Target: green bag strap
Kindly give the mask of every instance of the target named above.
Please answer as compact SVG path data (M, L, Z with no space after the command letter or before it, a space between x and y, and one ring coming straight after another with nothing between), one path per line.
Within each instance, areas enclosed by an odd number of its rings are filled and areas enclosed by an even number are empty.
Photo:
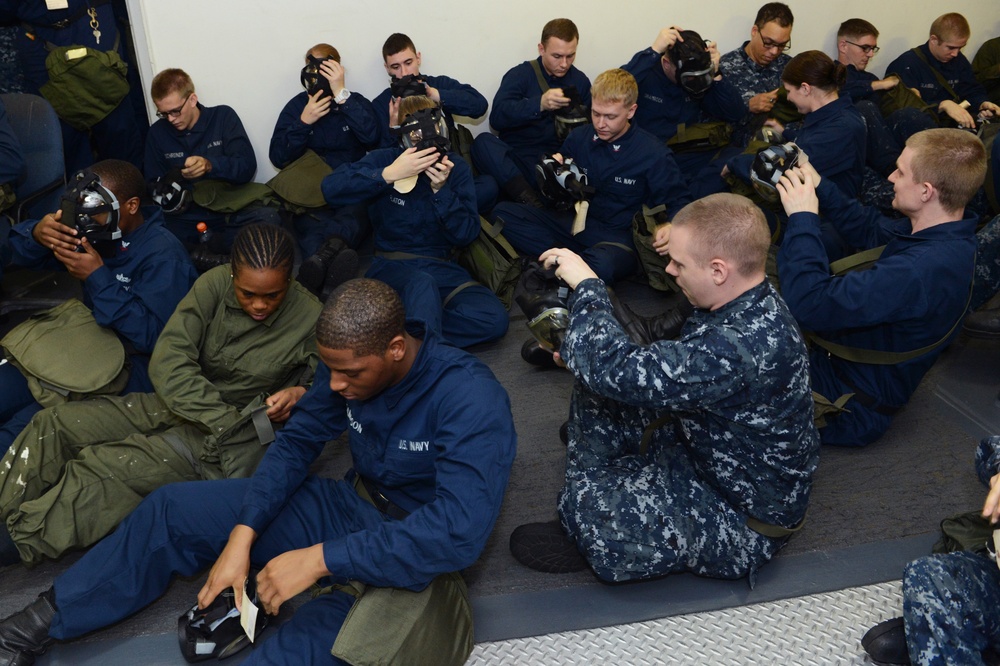
M491 223L480 215L481 230L493 241L502 248L511 260L518 260L519 254L501 234L504 226L502 221Z
M961 101L961 98L955 91L943 76L927 59L918 46L911 49L920 59L924 64L928 66L943 89L952 97L952 101L957 103Z
M627 252L633 255L636 255L635 249L624 244L616 242L610 241L602 241L595 244L591 247L608 246L617 248Z
M536 75L538 82L543 94L551 88L546 81L542 72L541 67L537 59L529 61Z
M374 256L390 260L405 260L420 259L431 260L441 262L447 262L448 259L423 255L414 254L400 251L376 251Z
M886 245L881 245L840 259L830 264L830 271L832 275L842 275L853 270L858 270L867 267L875 262L881 255Z
M793 528L786 528L781 526L765 523L755 518L748 516L747 521L747 527L756 532L764 536L772 538L781 538L789 536L802 529L806 521L805 515Z
M640 444L640 455L645 456L654 433L668 423L674 418L673 414L668 412L649 423L645 428L641 437Z
M461 284L452 290L445 298L442 302L442 309L445 309L449 303L457 294L466 289L480 284L478 281L470 280Z
M907 361L928 353L946 342L963 321L973 296L974 280L970 284L969 292L965 306L962 312L948 332L937 341L924 347L906 352L895 352L875 350L845 346L821 338L812 332L803 331L807 340L839 358L853 362L875 365L893 365ZM852 260L861 255L872 253L873 249L846 258L840 261ZM873 258L869 257L867 261L872 262L878 257ZM881 253L884 246L876 249ZM865 262L857 262L859 266Z

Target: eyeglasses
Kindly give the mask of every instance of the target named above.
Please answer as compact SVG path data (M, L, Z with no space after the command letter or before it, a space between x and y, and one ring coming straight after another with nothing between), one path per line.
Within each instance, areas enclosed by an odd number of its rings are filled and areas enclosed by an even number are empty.
M843 40L847 43L855 46L859 48L867 55L873 55L878 53L881 47L870 45L864 45L849 41L850 40Z
M762 42L763 47L767 50L776 49L780 51L788 51L791 47L791 40L784 42L775 42L765 37L760 33L760 29L758 26L758 34Z
M190 97L194 93L189 93L183 100L181 105L174 109L164 112L158 111L154 114L157 118L162 119L177 117L179 116Z

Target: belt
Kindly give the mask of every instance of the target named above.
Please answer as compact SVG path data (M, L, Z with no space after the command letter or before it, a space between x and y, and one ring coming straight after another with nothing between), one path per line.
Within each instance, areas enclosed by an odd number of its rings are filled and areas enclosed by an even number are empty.
M376 485L362 476L352 469L348 474L349 478L353 476L350 480L357 494L364 500L371 504L382 513L396 520L404 520L410 513L395 504L379 491Z

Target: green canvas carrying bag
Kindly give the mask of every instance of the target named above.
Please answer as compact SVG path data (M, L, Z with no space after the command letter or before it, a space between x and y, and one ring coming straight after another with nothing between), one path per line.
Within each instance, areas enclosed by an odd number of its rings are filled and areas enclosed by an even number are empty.
M326 205L321 188L324 178L334 171L316 152L307 149L303 155L285 167L266 183L278 197L294 208L307 209L322 207Z
M199 180L192 187L192 200L198 205L214 212L229 214L238 212L255 203L267 205L275 201L273 190L267 185L261 183L251 182L243 184L235 184L219 180Z
M509 311L512 303L514 291L521 273L521 264L519 255L502 235L503 223L499 220L494 224L480 216L481 230L476 239L466 247L460 249L455 258L458 264L464 268L474 279L494 292Z
M50 79L40 87L40 93L52 106L60 118L79 131L85 131L102 120L115 108L129 92L129 85L126 79L127 67L118 54L118 39L111 50L103 51L77 45L58 47L46 44L50 51L44 63Z
M677 126L677 133L666 142L673 152L680 153L705 151L714 148L720 148L729 144L733 131L732 125L723 121L713 121L709 122L695 123L689 125L682 123Z
M438 576L421 593L404 589L372 587L353 580L344 590L356 597L331 649L332 655L354 666L459 666L466 662L474 646L473 619L466 584L458 572Z
M681 291L673 278L664 271L669 261L669 256L660 256L652 246L658 224L657 215L665 210L665 206L661 205L651 209L644 205L634 216L632 222L633 241L639 262L650 286L658 291L671 292Z
M913 108L926 113L937 122L936 105L932 105L925 102L908 87L901 82L892 88L880 92L877 96L877 105L882 116L887 117L897 111L907 108Z
M130 367L124 347L115 333L97 323L91 311L79 300L71 299L56 307L33 315L10 331L0 342L8 360L25 375L32 394L41 405L47 407L95 395L118 395L128 382Z

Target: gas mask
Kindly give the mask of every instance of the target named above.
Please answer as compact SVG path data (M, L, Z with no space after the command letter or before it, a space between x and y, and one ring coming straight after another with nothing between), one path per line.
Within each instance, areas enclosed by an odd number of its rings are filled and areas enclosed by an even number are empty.
M390 88L391 96L395 98L403 98L407 97L427 94L423 77L419 75L410 74L399 78L392 76L390 78Z
M577 127L590 123L589 113L583 104L576 86L569 85L562 88L563 95L570 100L569 104L555 112L555 126L557 138L562 141Z
M692 99L699 100L707 93L712 83L715 73L711 59L704 40L695 31L685 30L680 33L684 41L677 41L668 51L668 55L676 70L677 83Z
M181 651L186 661L193 663L210 659L223 660L249 646L251 642L241 625L241 618L232 587L221 592L205 609L199 609L197 604L178 618L178 638ZM252 570L247 579L244 593L254 605L260 606L256 588L256 572ZM263 612L259 612L256 617L255 626L255 635L259 636L268 623L268 616Z
M68 189L61 197L61 223L76 230L78 238L86 237L90 244L104 259L115 256L122 233L118 226L120 214L120 203L113 193L102 185L100 177L89 169L77 173L72 179ZM85 252L84 246L77 246L76 252ZM103 215L103 221L97 217Z
M592 198L596 190L588 185L588 177L571 158L565 158L561 164L551 156L545 155L536 166L536 179L539 191L559 210L571 210L577 202L588 201Z
M784 173L798 164L799 148L793 143L787 143L769 146L758 152L751 167L750 174L752 184L756 192L765 200L769 202L776 202L780 197L775 187Z
M330 83L320 70L322 63L328 60L337 60L331 56L321 58L317 58L311 55L307 55L307 64L302 68L300 76L300 81L307 94L312 96L318 91L324 91L320 98L329 96L332 97L332 92Z
M451 148L448 125L440 108L439 107L421 109L410 114L399 127L393 128L392 132L399 136L403 149L414 148L421 150L432 147L436 148L441 156L445 155Z
M545 269L536 261L526 263L521 275L515 300L527 318L527 325L532 334L543 348L550 352L559 351L569 324L569 314L567 302L570 290L567 284L555 275L555 269Z
M190 190L183 187L182 183L181 168L174 168L156 180L150 187L150 195L153 201L163 209L164 213L173 214L180 214L186 212L192 201L192 194Z

